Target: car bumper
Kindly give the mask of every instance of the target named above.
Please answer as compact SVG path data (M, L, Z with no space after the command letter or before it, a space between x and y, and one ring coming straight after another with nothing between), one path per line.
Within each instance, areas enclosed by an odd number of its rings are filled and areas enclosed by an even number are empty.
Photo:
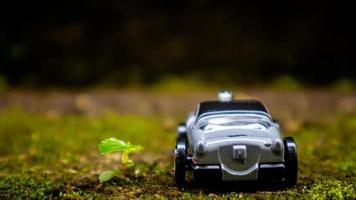
M193 174L195 180L201 181L205 181L207 180L212 181L216 180L223 181L254 181L259 180L263 181L276 180L280 180L284 177L285 167L284 163L264 163L257 166L257 168L252 170L248 173L242 173L234 171L234 172L225 169L219 165L196 165L192 166Z
M222 180L222 173L220 165L195 165L192 167L194 178L195 180L202 181L208 180L211 181L218 180L218 181Z
M258 179L261 180L279 180L283 178L285 174L285 164L283 163L273 163L267 164L260 164L259 168Z

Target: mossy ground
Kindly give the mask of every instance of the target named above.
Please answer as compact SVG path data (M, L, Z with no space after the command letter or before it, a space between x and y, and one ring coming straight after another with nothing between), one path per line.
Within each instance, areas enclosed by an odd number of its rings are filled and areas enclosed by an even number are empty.
M325 105L325 95L317 95L309 106L312 110L308 112L302 98L291 98L293 107L282 107L286 100L282 99L278 102L271 101L270 112L278 117L281 122L284 136L293 136L297 142L299 159L299 173L297 186L290 188L284 188L278 185L240 185L236 184L208 186L190 182L186 191L180 191L173 186L173 151L175 139L175 125L184 118L187 110L192 109L191 105L197 103L198 97L193 101L185 94L162 94L156 93L153 97L147 94L140 101L151 101L153 109L131 105L132 111L121 112L113 109L100 113L85 111L88 107L98 107L89 101L93 95L78 95L75 101L78 108L71 112L54 112L41 109L41 105L33 104L38 106L38 110L32 110L20 105L2 106L0 113L0 199L40 199L44 198L77 199L137 199L237 199L241 198L278 199L300 198L305 199L356 199L356 117L354 96L353 93L341 100L341 107L336 96L335 107ZM120 154L100 156L96 145L104 138L115 137L132 143L142 145L145 149L140 153L131 155L137 166L131 168L123 168L121 175L106 183L99 183L98 174L105 170L120 167ZM277 91L257 92L252 95L268 100L268 95L286 96L285 92ZM136 93L126 91L125 95L113 98L131 99L135 103ZM301 94L306 97L320 92L316 91L310 91ZM175 99L185 100L180 106L174 100L170 101L170 96ZM34 97L26 93L21 97L28 97L28 102ZM333 93L326 95L329 99L338 95ZM203 99L210 95L197 93ZM154 99L160 99L157 106ZM180 108L186 104L186 110ZM175 110L169 106L178 106ZM123 107L131 106L126 103ZM7 96L14 95L7 92ZM54 104L59 107L64 105ZM45 94L45 98L51 95Z

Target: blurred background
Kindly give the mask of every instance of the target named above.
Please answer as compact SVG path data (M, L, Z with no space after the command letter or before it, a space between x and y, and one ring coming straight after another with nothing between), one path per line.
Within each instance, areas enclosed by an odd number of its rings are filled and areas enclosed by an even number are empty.
M0 6L0 74L2 81L11 86L38 86L85 87L99 84L119 86L126 86L132 84L152 84L172 76L193 78L205 82L224 84L230 83L248 85L274 80L280 77L288 76L306 84L317 85L325 85L340 80L354 80L356 76L354 53L355 53L353 24L355 15L351 6L341 2L307 1L287 2L283 1L256 3L237 1L227 3L223 2L195 0L187 1L169 1L153 0L149 1L83 0L71 1L46 1L24 2L20 1L2 2Z
M251 198L356 199L356 107L355 10L352 6L342 2L310 1L265 1L259 4L248 1L236 1L228 2L203 0L177 1L149 0L138 1L98 0L54 0L22 1L0 1L0 199L107 199L115 197L119 199L186 199ZM193 187L182 194L173 185L173 150L176 140L176 125L184 120L188 113L194 110L198 102L214 99L219 89L231 89L238 99L255 98L260 100L267 106L273 117L280 121L283 136L293 136L298 146L299 172L298 183L295 188L271 191L264 190L250 193L225 193L221 191ZM122 166L118 155L100 157L97 146L100 141L111 136L145 147L142 152L132 155L137 167L128 169ZM104 185L98 182L98 174L117 167L122 168L121 176Z

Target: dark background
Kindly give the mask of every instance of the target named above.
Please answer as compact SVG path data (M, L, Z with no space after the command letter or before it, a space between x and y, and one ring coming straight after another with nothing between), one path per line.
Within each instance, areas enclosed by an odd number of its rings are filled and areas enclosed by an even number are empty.
M313 85L324 85L340 79L356 80L355 60L354 33L355 20L353 7L341 2L335 3L308 1L295 1L286 3L285 1L267 1L261 4L255 4L248 1L231 2L194 0L186 1L129 1L107 0L103 1L83 0L61 1L1 1L0 6L0 75L5 78L9 85L58 86L86 86L101 83L108 83L124 85L133 83L151 84L170 76L193 77L202 81L228 82L244 84L268 81L281 76L287 75L305 83Z

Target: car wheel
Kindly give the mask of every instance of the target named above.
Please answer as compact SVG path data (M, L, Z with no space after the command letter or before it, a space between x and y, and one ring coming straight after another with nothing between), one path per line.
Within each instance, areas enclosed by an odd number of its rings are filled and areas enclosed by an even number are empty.
M285 170L285 182L288 187L293 186L296 184L297 180L298 167L297 152L296 145L293 138L291 137L287 137L285 138L284 139L284 145L285 151L284 156L286 169Z
M186 155L186 140L183 138L179 138L177 142L176 148L175 151L175 182L176 186L182 189L185 185L185 181Z

